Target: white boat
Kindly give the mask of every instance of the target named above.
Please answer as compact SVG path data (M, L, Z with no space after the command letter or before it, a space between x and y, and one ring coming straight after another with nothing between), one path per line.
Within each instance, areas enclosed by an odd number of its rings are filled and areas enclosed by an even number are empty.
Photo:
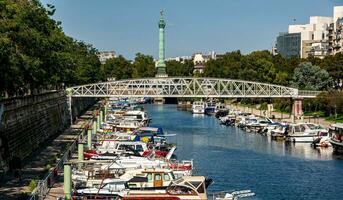
M251 197L255 195L251 190L239 190L241 191L226 192L226 191L214 193L212 199L215 200L236 200L240 198Z
M105 195L115 195L126 189L133 190L143 190L164 189L168 187L175 178L173 171L169 169L154 168L152 169L143 169L129 170L124 174L118 178L111 178L89 179L86 182L86 188L81 189L77 190L77 194L90 195L94 194Z
M178 177L185 175L191 175L193 168L193 160L188 160L180 161L172 160L171 157L176 148L177 147L173 147L168 153L165 159L155 159L152 154L148 157L129 156L125 157L119 156L113 156L95 155L90 158L91 161L105 161L101 166L101 170L108 169L106 170L126 169L149 168L168 168L173 169L175 176ZM111 162L105 162L109 160Z
M202 176L185 176L172 182L167 188L166 190L154 190L150 191L138 190L131 190L122 198L125 200L152 200L150 199L159 200L164 200L168 199L170 200L174 199L185 200L207 200L207 187L211 183Z
M334 152L339 153L343 153L343 123L339 123L335 124L332 124L330 128L330 132L332 132L332 136L329 141L334 149Z
M194 103L193 101L192 110L193 114L204 114L205 112L206 105L205 102L201 101L195 101Z
M123 132L131 132L135 130L144 125L144 123L136 121L130 121L122 120L124 121L120 121L118 125L115 125L113 126L114 132L120 131Z
M103 140L100 147L99 145L97 148L97 152L101 153L99 154L106 153L122 154L128 151L135 151L139 153L141 156L143 153L143 152L148 150L147 145L147 144L143 142L133 141L126 141L108 140Z
M225 104L217 103L215 106L215 112L217 112L221 110L226 110L226 108Z
M287 141L296 142L312 142L317 139L318 135L319 135L322 133L328 133L328 130L327 130L323 127L319 125L311 123L299 123L295 124L290 124L288 130L286 134L286 139Z
M125 112L123 115L123 119L126 121L136 121L141 122L145 124L149 122L150 120L150 119L147 114L147 113L143 111L134 110L130 111L132 110Z

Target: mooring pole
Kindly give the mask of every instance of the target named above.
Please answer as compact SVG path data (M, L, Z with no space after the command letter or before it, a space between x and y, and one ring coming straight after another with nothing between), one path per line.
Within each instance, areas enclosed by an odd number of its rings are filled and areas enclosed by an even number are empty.
M71 198L71 163L67 162L66 162L64 164L64 196L66 200L72 199Z
M97 116L97 131L101 130L100 129L100 116Z
M100 124L102 124L103 120L103 112L101 108L100 113Z
M94 119L93 124L92 131L94 135L97 133L97 123Z
M81 141L79 141L78 144L78 161L83 161L84 159L84 143ZM80 162L78 165L79 170L81 170L82 166L83 168L83 163Z
M94 125L91 131L91 129L88 129L87 134L87 145L89 150L93 149L92 148L92 132L94 129Z

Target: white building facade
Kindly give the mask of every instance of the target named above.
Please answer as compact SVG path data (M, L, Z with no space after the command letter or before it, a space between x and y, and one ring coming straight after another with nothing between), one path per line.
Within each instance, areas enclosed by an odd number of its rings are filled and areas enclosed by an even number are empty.
M311 16L310 19L309 24L303 24L289 25L287 34L300 34L300 48L298 45L293 47L299 49L301 59L302 58L306 58L310 56L318 57L319 58L323 58L328 55L333 55L337 53L343 52L343 40L341 39L343 36L343 6L335 6L333 10L333 17L315 16ZM292 46L291 42L290 40L288 45Z
M330 55L334 55L338 53L343 53L343 38L342 40L343 34L343 6L337 6L335 7L334 8L333 17L333 21L330 25L327 30L328 31L327 38L328 36L329 49L329 53Z
M98 53L99 61L100 59L101 64L105 64L108 59L116 58L116 52L114 51L102 51Z
M333 20L332 17L314 16L310 16L310 24L294 25L290 25L288 29L288 33L301 33L300 56L302 58L307 58L308 56L312 56L322 58L329 54L328 52L329 46L327 34L329 34L327 30Z

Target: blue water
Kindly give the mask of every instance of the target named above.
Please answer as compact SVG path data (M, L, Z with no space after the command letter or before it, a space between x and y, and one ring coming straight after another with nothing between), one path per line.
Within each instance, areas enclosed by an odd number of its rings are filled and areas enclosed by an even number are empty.
M152 118L152 124L157 125L161 125L168 134L178 134L174 137L172 137L168 140L177 144L177 149L176 154L179 159L193 159L195 167L195 174L202 175L214 179L214 184L209 187L209 193L217 191L230 190L250 189L256 193L256 197L248 199L285 199L289 200L310 199L337 199L343 200L343 159L332 154L332 149L313 149L307 144L286 145L282 142L270 141L267 137L256 134L248 133L233 127L227 127L219 124L216 118L212 116L194 115L186 111L178 111L175 105L146 105L146 109Z

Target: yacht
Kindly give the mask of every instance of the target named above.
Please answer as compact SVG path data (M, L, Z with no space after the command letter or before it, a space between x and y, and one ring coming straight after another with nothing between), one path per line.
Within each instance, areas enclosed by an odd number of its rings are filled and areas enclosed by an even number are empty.
M296 142L313 142L318 136L319 135L323 133L328 133L328 130L327 130L323 127L319 125L311 123L299 123L295 124L290 124L289 127L288 131L286 133L286 139L287 141Z
M109 178L94 180L96 179L88 179L86 184L88 187L76 190L78 195L85 196L89 196L93 195L98 194L103 197L109 195L118 195L122 191L126 189L129 190L151 190L166 189L171 183L175 178L173 171L169 169L154 168L152 169L140 169L128 171L119 178Z
M165 190L158 190L148 191L134 190L130 191L125 195L123 196L123 200L166 200L166 199L173 200L208 200L206 192L207 188L211 182L207 181L204 176L186 176L173 181L172 181L171 185Z
M216 105L214 103L210 102L208 102L206 107L205 110L205 114L210 115L214 115L216 112Z
M126 121L136 121L141 122L145 124L148 124L149 123L151 119L148 116L146 112L138 110L130 110L123 114L123 119Z
M205 102L201 101L195 101L194 103L193 101L192 110L193 114L204 114L205 112L206 105Z

